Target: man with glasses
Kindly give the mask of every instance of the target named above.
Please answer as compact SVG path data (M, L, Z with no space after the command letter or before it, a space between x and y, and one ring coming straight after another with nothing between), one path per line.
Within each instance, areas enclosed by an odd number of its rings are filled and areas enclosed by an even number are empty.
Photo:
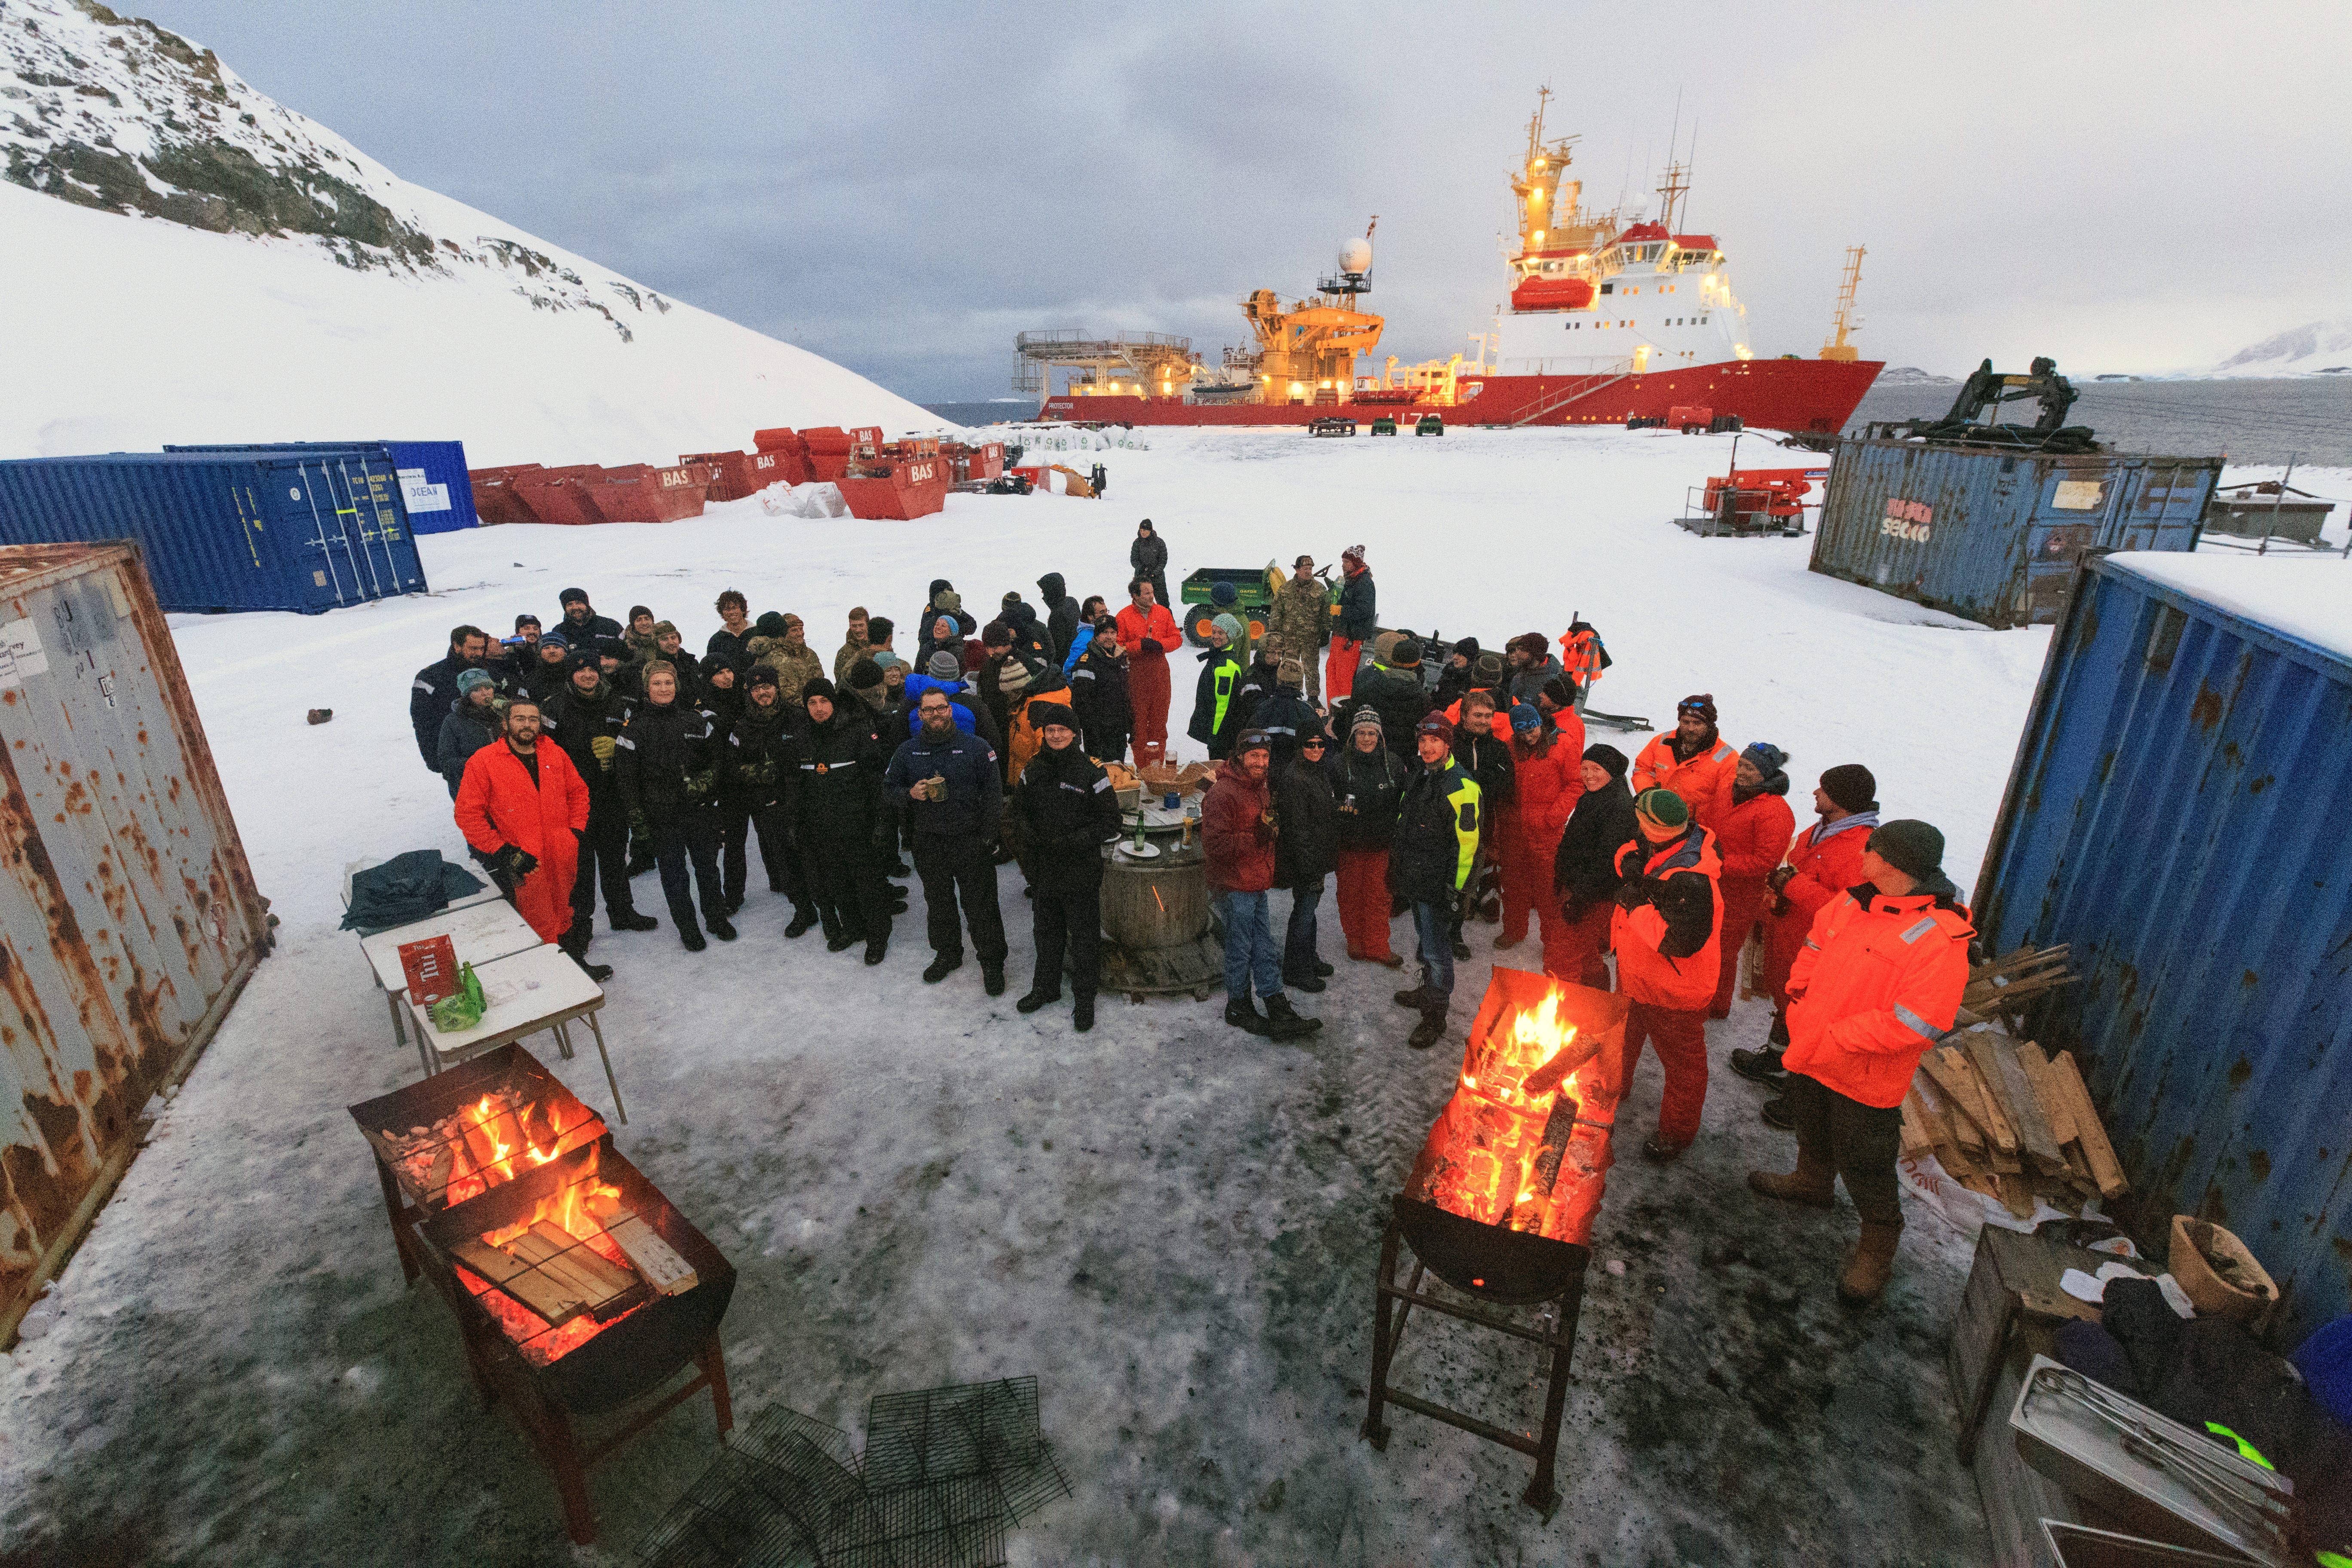
M1003 821L1003 794L997 752L984 741L958 728L949 699L937 688L922 691L917 707L918 732L897 748L884 776L884 795L906 818L912 831L914 865L926 900L928 935L936 957L923 973L926 983L938 983L962 964L962 928L968 921L989 996L1003 994L1007 946L998 900L994 851Z
M1275 885L1289 889L1291 899L1283 956L1285 985L1310 994L1321 993L1335 967L1318 957L1318 912L1329 875L1337 869L1339 846L1336 770L1329 762L1330 740L1318 722L1297 737L1297 754L1281 772L1276 780L1277 833Z

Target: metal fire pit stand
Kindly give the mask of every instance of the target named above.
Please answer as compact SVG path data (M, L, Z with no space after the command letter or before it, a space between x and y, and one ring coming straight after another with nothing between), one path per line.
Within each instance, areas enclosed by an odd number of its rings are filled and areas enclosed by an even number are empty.
M1384 1452L1391 1431L1382 1419L1383 1404L1391 1402L1534 1458L1532 1479L1520 1500L1549 1521L1559 1503L1554 1475L1571 1358L1584 1287L1584 1270L1577 1268L1564 1291L1546 1301L1556 1318L1551 1329L1531 1328L1494 1312L1422 1289L1428 1265L1416 1256L1409 1281L1396 1284L1402 1225L1392 1217L1384 1232L1376 1285L1376 1322L1368 1413L1360 1434ZM1543 1423L1533 1437L1527 1436L1390 1385L1388 1379L1393 1356L1401 1345L1412 1310L1415 1305L1538 1345L1551 1353Z
M494 1324L477 1323L456 1299L465 1289L443 1270L435 1268L429 1276L449 1300L459 1326L469 1370L487 1410L507 1394L526 1433L556 1479L570 1539L584 1547L596 1540L597 1522L585 1484L586 1470L674 1409L707 1388L710 1393L721 1440L733 1427L731 1398L719 1338L715 1329L694 1354L698 1375L633 1416L627 1423L592 1446L583 1447L574 1435L571 1415L545 1394L523 1372Z

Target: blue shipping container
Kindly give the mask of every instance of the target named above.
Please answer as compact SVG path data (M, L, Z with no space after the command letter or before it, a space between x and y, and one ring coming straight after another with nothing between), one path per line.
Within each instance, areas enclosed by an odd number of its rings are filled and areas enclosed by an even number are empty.
M411 533L438 533L479 526L462 443L454 440L331 443L282 443L166 445L166 453L278 452L334 451L383 447L399 476Z
M390 456L379 446L282 453L126 454L0 462L0 544L45 543L124 539L138 542L160 602L166 611L292 610L307 614L426 589Z
M2286 1345L2352 1308L2352 866L2344 844L2352 805L2352 568L2343 562L2137 554L2088 560L2049 653L1979 880L1978 924L1996 952L2066 942L2081 979L2044 998L2029 1020L2045 1049L2076 1048L2129 1182L2140 1241L2157 1241L2173 1212L2202 1215L2236 1231L2284 1289L2285 1308L2273 1332Z
M2101 453L2064 456L1881 438L1846 437L1836 447L1811 563L1811 570L1852 581L1999 628L2056 621L2078 559L2089 551L2186 551L2195 549L2205 505L2219 479L2221 459Z

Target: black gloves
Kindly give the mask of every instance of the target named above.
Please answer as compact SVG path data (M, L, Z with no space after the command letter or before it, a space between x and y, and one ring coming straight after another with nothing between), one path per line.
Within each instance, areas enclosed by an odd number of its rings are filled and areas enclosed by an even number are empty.
M1644 878L1627 878L1621 883L1614 895L1614 901L1618 907L1630 911L1652 901L1654 888L1650 880Z
M537 868L539 863L534 857L516 846L508 844L502 846L490 858L490 865L496 870L510 878L519 879L525 877Z

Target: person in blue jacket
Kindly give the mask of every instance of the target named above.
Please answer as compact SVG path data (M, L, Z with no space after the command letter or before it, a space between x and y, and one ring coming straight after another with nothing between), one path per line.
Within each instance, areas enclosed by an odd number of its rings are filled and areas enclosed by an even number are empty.
M927 905L927 933L936 957L923 973L926 983L937 983L961 966L963 960L962 926L968 922L988 995L1003 994L1007 946L997 893L996 855L1004 806L1001 764L994 746L958 728L947 692L932 688L917 698L919 731L898 748L884 774L884 796L911 827L915 868Z

